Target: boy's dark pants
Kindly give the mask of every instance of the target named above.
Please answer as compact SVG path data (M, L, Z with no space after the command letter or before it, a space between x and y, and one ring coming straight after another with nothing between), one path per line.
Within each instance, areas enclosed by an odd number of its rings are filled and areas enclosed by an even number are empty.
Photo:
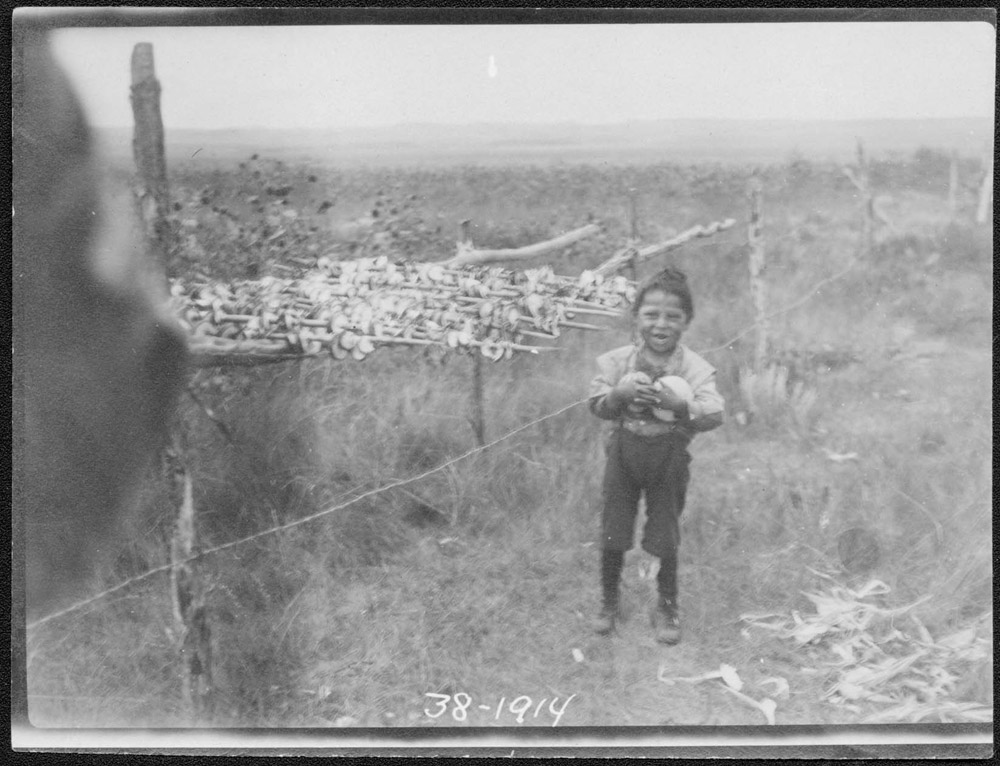
M619 427L612 433L607 446L607 460L603 486L602 545L602 587L605 607L617 607L619 581L624 553L633 546L635 524L640 496L645 493L647 518L641 542L642 548L661 560L657 581L661 599L677 602L677 552L680 540L679 519L684 507L691 459L687 446L690 440L687 435L675 432L653 437L641 436Z

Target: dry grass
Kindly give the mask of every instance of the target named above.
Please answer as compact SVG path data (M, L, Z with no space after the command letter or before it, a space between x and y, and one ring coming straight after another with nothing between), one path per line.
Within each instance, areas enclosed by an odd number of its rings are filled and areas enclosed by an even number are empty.
M654 644L644 616L654 586L649 558L637 549L628 555L623 589L626 621L611 639L592 636L587 625L598 600L596 536L603 457L598 422L581 406L419 482L359 502L321 519L205 559L216 655L217 725L338 726L512 725L515 713L495 710L500 698L569 699L559 725L758 724L762 713L712 683L666 685L657 675L689 677L730 664L755 700L779 692L771 678L786 678L790 693L776 697L778 723L858 722L886 707L860 698L856 709L830 704L823 664L828 658L818 645L789 643L772 633L741 634L741 613L813 614L816 604L807 594L883 581L882 610L924 600L910 611L934 638L951 635L982 615L991 604L991 411L986 324L990 311L977 286L992 274L989 242L969 226L951 225L893 240L800 309L773 323L775 363L755 378L735 373L747 362L752 336L712 358L730 404L751 404L754 417L746 428L734 421L697 439L680 566L684 642L671 650ZM386 349L362 364L306 362L198 378L198 391L229 426L230 443L190 400L183 402L204 545L218 544L341 504L362 492L435 467L474 446L468 415L470 361ZM185 722L165 578L155 578L90 611L44 627L31 636L29 667L32 720L50 725L168 725ZM771 215L773 303L785 306L818 281L841 269L856 241L851 207L817 196L802 210L793 187L778 187ZM620 325L604 336L566 336L559 356L487 366L488 439L585 396L593 356L628 339ZM739 243L721 244L677 256L695 284L698 314L689 337L695 348L713 347L742 330L749 315ZM933 701L950 721L992 698L989 656L937 663L955 678ZM164 497L151 477L135 539L111 580L163 563ZM879 558L866 572L847 572L840 561L838 535L863 528L878 542ZM693 221L730 211L740 197L709 186L689 203ZM469 694L474 702L465 720L455 719L454 705L436 719L430 694ZM491 217L490 237L514 236L497 220L524 212L513 203ZM904 714L933 719L926 695ZM932 266L921 265L944 241L951 246ZM552 725L546 708L523 725ZM892 261L885 253L908 247L916 254ZM586 266L586 251L562 271Z

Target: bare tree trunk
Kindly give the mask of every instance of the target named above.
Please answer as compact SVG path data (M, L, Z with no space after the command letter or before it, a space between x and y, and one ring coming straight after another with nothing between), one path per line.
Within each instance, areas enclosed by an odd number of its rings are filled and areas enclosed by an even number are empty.
M169 249L169 229L167 223L169 200L164 143L164 131L160 106L161 87L155 76L152 44L139 42L134 48L131 59L131 101L135 125L133 149L138 178L135 192L144 224L148 245L161 268L166 269Z

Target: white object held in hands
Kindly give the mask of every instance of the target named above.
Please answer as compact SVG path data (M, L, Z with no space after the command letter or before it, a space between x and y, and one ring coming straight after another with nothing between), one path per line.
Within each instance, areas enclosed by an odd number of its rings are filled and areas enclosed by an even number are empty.
M683 378L678 376L663 376L655 381L654 385L659 390L668 389L678 396L690 405L694 400L694 393L692 388L688 382ZM668 422L672 422L677 418L673 411L667 409L655 408L652 413L659 419Z

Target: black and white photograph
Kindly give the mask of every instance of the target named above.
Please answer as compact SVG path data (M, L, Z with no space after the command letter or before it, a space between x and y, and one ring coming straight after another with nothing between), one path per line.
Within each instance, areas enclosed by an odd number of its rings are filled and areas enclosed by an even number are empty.
M135 749L390 755L721 756L743 746L742 757L987 757L993 750L992 347L996 24L994 10L847 10L151 9L19 8L12 16L13 395L12 748L23 751Z

